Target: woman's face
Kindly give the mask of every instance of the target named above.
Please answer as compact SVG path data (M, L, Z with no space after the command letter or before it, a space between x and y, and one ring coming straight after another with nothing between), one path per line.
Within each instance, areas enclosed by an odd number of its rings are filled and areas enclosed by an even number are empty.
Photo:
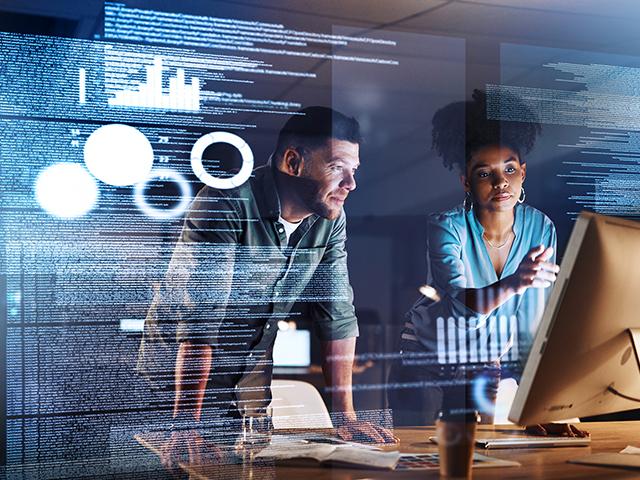
M498 145L490 145L482 148L473 154L466 167L466 175L461 177L466 192L471 192L475 209L498 212L513 209L519 198L526 171L526 164L521 164L518 154L510 148Z

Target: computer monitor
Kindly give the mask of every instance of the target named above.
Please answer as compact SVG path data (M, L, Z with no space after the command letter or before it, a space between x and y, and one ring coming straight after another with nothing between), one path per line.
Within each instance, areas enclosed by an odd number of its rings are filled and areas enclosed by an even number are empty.
M311 363L311 331L302 329L290 328L279 328L273 350L273 367L309 367Z
M528 425L640 408L640 223L591 213L581 213L574 226L561 266L559 274L533 343L509 416L514 423Z

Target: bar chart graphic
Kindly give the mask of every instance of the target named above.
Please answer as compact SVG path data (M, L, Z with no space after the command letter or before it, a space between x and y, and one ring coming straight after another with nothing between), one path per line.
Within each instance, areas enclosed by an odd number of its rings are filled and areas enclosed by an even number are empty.
M162 57L154 57L153 64L146 66L146 81L138 85L136 89L129 89L116 92L114 97L108 99L108 104L114 106L138 107L171 110L188 111L198 111L200 107L200 80L196 77L191 77L190 84L186 83L184 69L177 68L175 76L169 78L168 94L163 87L163 62Z

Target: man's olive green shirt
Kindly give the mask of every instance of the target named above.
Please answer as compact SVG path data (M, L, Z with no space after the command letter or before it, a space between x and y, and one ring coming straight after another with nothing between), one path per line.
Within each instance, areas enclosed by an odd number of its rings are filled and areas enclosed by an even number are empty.
M203 187L192 204L170 263L165 280L157 292L145 323L145 334L138 364L139 369L148 374L152 353L151 344L168 341L161 325L174 322L176 342L208 343L214 350L207 403L223 408L232 401L242 410L244 405L262 406L269 401L272 366L272 352L280 320L288 318L295 302L307 302L314 330L321 340L334 340L355 337L358 332L347 268L346 239L346 218L343 211L337 220L329 220L313 215L305 219L291 235L287 244L284 227L280 222L280 205L273 168L269 165L256 169L251 179L236 189L225 190Z

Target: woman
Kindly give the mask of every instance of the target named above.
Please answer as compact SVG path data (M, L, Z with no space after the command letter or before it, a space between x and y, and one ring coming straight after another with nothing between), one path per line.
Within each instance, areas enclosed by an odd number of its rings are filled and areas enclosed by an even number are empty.
M434 295L422 297L409 311L401 338L402 360L391 369L389 399L396 425L432 424L441 409L479 410L486 422L492 421L497 385L501 376L517 376L523 364L546 301L548 289L555 280L559 267L555 264L556 232L552 221L543 213L524 203L527 166L524 156L531 151L541 126L534 122L503 122L487 119L485 93L475 90L472 101L451 104L438 111L433 117L433 146L449 169L458 168L464 189L464 200L461 205L430 217L428 235L429 284L435 289ZM456 128L461 118L465 118L465 129Z

